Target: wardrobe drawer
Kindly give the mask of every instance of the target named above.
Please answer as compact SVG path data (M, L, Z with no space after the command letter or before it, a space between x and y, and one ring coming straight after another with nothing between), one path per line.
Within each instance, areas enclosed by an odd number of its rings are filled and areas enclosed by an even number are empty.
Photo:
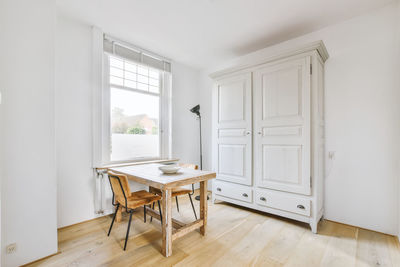
M223 182L216 180L213 183L213 188L216 195L218 195L251 203L252 201L252 189L249 187L244 186L231 183Z
M310 210L311 204L310 206L311 201L310 200L294 196L290 196L282 193L276 192L271 192L261 191L257 190L255 194L255 202L260 205L299 214L307 216L310 216Z

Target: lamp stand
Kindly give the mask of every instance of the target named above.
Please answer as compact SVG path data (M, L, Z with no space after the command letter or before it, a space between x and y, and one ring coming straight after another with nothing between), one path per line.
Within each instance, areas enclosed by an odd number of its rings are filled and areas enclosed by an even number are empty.
M202 138L201 121L201 116L200 114L198 115L199 121L199 137L200 153L200 170L204 169L202 167L203 160L202 159L203 154L202 156ZM200 201L200 195L199 195L194 198L198 201ZM207 196L207 200L209 200L208 194Z

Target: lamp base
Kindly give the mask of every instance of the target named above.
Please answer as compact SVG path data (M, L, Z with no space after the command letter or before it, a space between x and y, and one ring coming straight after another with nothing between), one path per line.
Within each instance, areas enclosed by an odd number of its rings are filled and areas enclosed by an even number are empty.
M200 195L199 195L194 198L198 201L200 201ZM207 200L209 200L209 196L207 194Z

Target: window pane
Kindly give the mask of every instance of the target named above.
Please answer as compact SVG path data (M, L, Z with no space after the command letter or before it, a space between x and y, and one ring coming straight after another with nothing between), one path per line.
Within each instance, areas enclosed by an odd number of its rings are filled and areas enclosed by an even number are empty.
M114 57L110 57L112 56L108 57L110 58L110 66L116 67L122 69L123 67L123 61Z
M138 81L142 83L148 84L149 82L149 78L141 75L138 75Z
M159 87L157 86L158 87L154 86L149 86L149 92L155 93L159 93Z
M123 86L123 80L122 78L114 77L115 76L110 76L110 84L113 84Z
M136 89L137 87L137 83L135 81L125 80L125 86L131 88Z
M131 80L136 81L136 73L128 72L130 71L125 71L125 79L127 79Z
M148 76L149 74L148 68L146 67L138 66L138 73L142 75Z
M153 96L132 91L119 89L115 88L111 88L111 122L112 144L111 161L125 160L144 157L160 157L159 132L159 96Z
M111 67L110 70L110 75L119 77L123 78L123 73L122 69L118 69L118 68Z
M157 79L159 79L159 71L150 69L149 72L149 77Z
M110 60L110 83L115 85L124 86L128 88L136 89L148 92L159 94L160 92L160 71L156 69L152 69L146 66L131 62L124 59L116 58L112 55L108 55Z
M126 62L125 63L125 70L136 73L137 71L137 65Z
M152 86L159 86L159 80L153 79L150 78L149 80L149 84Z
M145 91L148 91L148 85L147 84L137 83L137 89Z

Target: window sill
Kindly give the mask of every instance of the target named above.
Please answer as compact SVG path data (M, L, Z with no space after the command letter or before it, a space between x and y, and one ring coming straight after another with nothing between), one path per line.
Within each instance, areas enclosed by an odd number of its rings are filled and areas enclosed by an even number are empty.
M174 159L161 159L151 160L135 161L119 163L112 163L103 165L98 167L94 167L94 169L98 170L107 169L113 167L121 167L135 165L147 164L154 163L159 163L176 162L180 160L178 159Z

